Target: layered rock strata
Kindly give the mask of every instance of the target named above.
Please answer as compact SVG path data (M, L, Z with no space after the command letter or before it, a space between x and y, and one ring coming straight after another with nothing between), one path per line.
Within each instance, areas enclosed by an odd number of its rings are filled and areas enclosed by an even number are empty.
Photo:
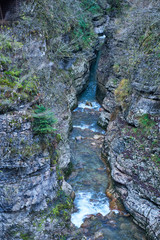
M103 50L98 69L98 79L97 98L102 104L104 110L100 116L99 123L102 127L107 128L103 149L103 154L110 163L112 177L115 182L115 187L123 200L126 209L130 212L137 224L146 230L149 239L160 239L160 229L159 225L160 219L160 193L159 189L160 183L159 173L160 149L159 150L160 142L159 135L160 127L160 82L159 75L160 71L159 67L160 63L159 54L160 54L159 37L160 30L159 13L160 5L158 1L128 1L128 5L125 0L122 5L122 10L115 18L111 18L110 22L106 30L107 39Z
M82 36L76 37L79 32L74 33L77 40L73 39L71 42L73 24L70 13L75 14L72 1L57 1L57 5L50 0L45 1L24 2L20 9L22 10L17 22L8 27L2 27L0 48L2 52L0 66L1 76L0 97L0 192L0 239L10 240L11 239L59 239L62 237L69 237L76 235L78 239L82 239L82 234L71 226L70 218L70 214L72 207L72 199L74 196L71 186L65 182L63 172L69 166L70 160L70 150L68 140L68 135L72 126L71 117L71 109L75 108L77 104L77 95L81 93L87 85L90 68L90 63L95 57L95 50L100 46L96 34L90 42L90 46L83 46ZM53 113L57 121L54 125L55 132L51 134L35 134L33 128L33 115L37 105L45 107L48 111ZM54 28L56 16L65 29L64 18L68 20L68 29L64 35L64 29ZM62 6L65 7L66 13L61 16ZM76 20L80 31L82 25ZM53 18L53 12L58 14ZM56 6L60 8L55 11Z

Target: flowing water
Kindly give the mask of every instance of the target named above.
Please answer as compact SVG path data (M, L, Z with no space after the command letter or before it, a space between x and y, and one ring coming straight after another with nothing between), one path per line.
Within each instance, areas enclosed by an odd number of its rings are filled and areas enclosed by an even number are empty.
M107 187L108 180L107 177L106 166L101 159L101 148L105 132L97 125L99 114L100 105L96 101L95 95L96 93L96 69L98 58L93 65L92 63L89 85L79 98L79 103L77 108L73 112L73 129L70 135L70 142L72 157L73 169L72 173L68 179L68 181L72 186L76 196L74 201L76 210L72 215L71 220L74 225L78 227L85 225L90 229L85 231L86 236L94 235L95 232L100 231L99 236L100 238L93 237L88 239L120 240L145 239L144 232L135 225L130 218L121 216L117 210L111 212L109 205L109 200L106 196L105 191ZM90 217L87 224L83 222L86 217ZM93 215L97 215L94 219ZM111 214L107 216L108 213L112 213Z

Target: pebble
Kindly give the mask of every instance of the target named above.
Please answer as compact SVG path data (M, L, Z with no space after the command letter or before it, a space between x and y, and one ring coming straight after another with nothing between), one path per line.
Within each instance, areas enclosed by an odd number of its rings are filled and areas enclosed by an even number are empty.
M88 101L86 103L87 106L91 106L92 108L92 103Z
M99 231L94 234L94 238L95 240L100 238L104 237L102 232Z
M77 140L82 140L82 136L78 136L74 138Z
M101 138L103 137L100 135L94 135L93 139L94 138L96 140L100 139Z
M104 168L97 168L98 171L104 171L106 169Z

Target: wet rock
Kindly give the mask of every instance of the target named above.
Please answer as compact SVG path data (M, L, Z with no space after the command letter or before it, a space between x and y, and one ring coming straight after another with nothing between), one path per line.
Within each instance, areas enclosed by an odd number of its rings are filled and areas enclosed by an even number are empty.
M89 181L83 181L83 184L86 186L90 186L91 184L91 182Z
M74 80L74 87L76 90L77 94L80 94L86 87L88 83L89 77L89 66L88 59L84 57L81 57L83 58L79 58L74 64L73 62L71 69L72 67L72 73L77 77Z
M105 219L111 219L115 217L115 212L111 211L106 215L105 214Z
M84 223L82 223L80 227L83 228L89 228L90 224L91 224L90 220L85 219Z
M94 135L93 139L98 140L102 138L102 135Z
M74 171L74 173L73 171L69 177L69 179L76 178L77 174L78 176L78 171Z
M71 86L67 95L67 97L70 109L72 110L76 108L78 104L76 95L76 91L74 87L73 89L73 86Z
M140 234L136 232L134 235L134 236L136 240L145 240L147 239Z
M91 214L87 215L86 214L86 218L88 218L95 219L95 215Z
M106 112L101 112L100 116L98 120L98 125L105 129L107 128L109 120L110 120L111 114L105 111Z
M92 107L92 103L88 101L87 100L86 105Z
M126 230L130 227L128 226L130 225L123 223L120 225L120 229L122 230Z
M83 233L86 234L90 231L86 228L83 228Z
M94 234L94 238L95 240L102 239L104 236L102 232L99 231Z
M91 143L92 146L96 146L96 143L94 142Z
M82 140L83 137L82 136L78 136L75 138L78 142L78 140Z
M70 197L71 195L71 197L74 201L75 197L75 193L76 192L72 191Z
M116 221L114 220L109 220L109 222L108 220L106 224L111 227L114 228L116 227Z
M99 168L96 170L101 171L105 171L105 168Z
M97 213L96 216L97 217L103 219L104 218L102 214L101 213Z
M64 179L62 185L62 190L64 191L67 196L71 196L73 191L71 186L72 185L68 184Z

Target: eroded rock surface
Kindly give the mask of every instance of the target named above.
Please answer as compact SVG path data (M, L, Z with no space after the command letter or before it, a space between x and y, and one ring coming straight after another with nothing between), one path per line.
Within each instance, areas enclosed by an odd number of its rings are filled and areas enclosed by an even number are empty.
M160 5L158 1L151 2L142 0L140 1L128 1L128 5L122 7L122 11L117 17L111 18L110 23L106 29L107 40L103 49L98 71L98 81L97 98L102 104L104 111L102 111L99 124L107 129L103 149L103 153L110 164L111 170L111 174L116 184L116 189L120 194L125 206L134 218L134 219L142 228L146 229L149 239L160 239L160 229L159 225L160 219L160 190L159 192L160 180L159 176L160 170L160 164L159 151L160 141L159 137L160 125L160 91L159 93L160 82L159 75L160 71L159 67L160 63L159 54L160 54L159 41L160 26L159 17L160 19L159 11Z
M91 61L95 58L95 51L100 45L96 34L92 30L91 13L87 13L87 26L83 22L81 23L78 15L83 10L83 6L77 1L56 1L48 0L46 1L30 1L24 2L19 1L19 11L21 14L18 19L14 16L18 22L9 23L5 22L10 26L1 28L0 41L0 48L1 52L0 61L0 76L1 80L0 93L0 239L8 240L13 239L43 239L43 240L64 238L73 239L83 239L83 234L72 226L70 219L71 210L73 206L74 193L71 186L64 181L64 171L67 169L70 162L70 149L68 139L68 134L72 127L71 114L71 110L75 108L77 104L77 96L87 87ZM48 111L53 113L56 120L53 126L55 130L52 134L42 133L36 134L33 129L33 114L37 105L45 107ZM80 25L84 24L84 28Z

